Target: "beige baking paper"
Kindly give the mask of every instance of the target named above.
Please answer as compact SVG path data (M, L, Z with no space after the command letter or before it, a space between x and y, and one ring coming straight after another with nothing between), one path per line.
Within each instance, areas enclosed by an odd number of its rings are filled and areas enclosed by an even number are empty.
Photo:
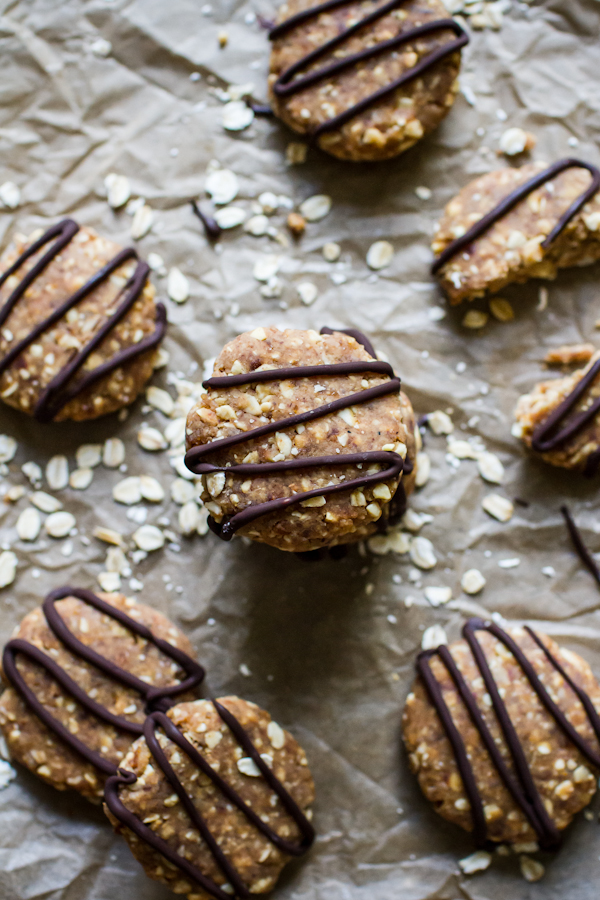
M123 174L154 211L154 228L138 244L143 255L155 251L189 278L191 298L180 306L168 300L170 371L198 382L204 362L234 335L267 323L300 328L328 326L362 328L394 364L419 414L452 407L457 437L477 436L507 467L502 486L484 484L473 461L449 465L444 436L425 436L433 470L429 482L412 500L412 508L435 517L420 533L434 543L438 564L411 584L408 556L361 556L354 548L342 562L309 563L265 547L221 543L213 535L179 538L131 567L140 598L172 616L191 637L208 672L207 689L216 696L235 692L264 706L305 745L317 784L316 843L308 858L285 871L277 895L281 900L591 900L599 894L600 834L595 803L593 821L578 818L555 857L545 856L546 876L534 885L522 880L516 856L496 857L486 873L461 876L457 861L472 852L471 839L430 812L410 774L400 742L400 717L424 629L438 623L454 638L469 611L496 611L509 620L526 619L587 658L600 676L600 594L570 549L558 509L567 500L594 551L600 550L597 485L529 461L510 431L515 400L545 374L541 361L548 347L597 338L593 323L600 317L599 266L566 271L549 288L548 309L539 311L538 283L505 291L517 314L508 325L493 321L479 334L460 328L462 309L439 320L444 304L428 275L430 234L444 204L472 177L508 162L496 155L500 136L508 126L522 126L539 139L532 158L550 161L569 155L600 163L599 3L594 0L560 0L511 6L500 31L475 32L463 58L462 93L441 129L400 159L378 165L345 164L311 150L303 166L286 166L284 150L293 136L275 121L258 119L244 132L225 132L217 88L253 82L255 100L264 99L269 43L252 13L274 14L268 0L214 2L212 12L198 0L24 0L0 2L0 183L13 180L21 190L20 206L0 211L1 240L72 215L118 241L129 242L132 218L108 207L103 180L109 172ZM19 768L16 780L0 792L0 898L7 900L165 900L171 893L148 879L97 810L75 795L58 794ZM0 540L18 556L18 578L0 594L2 642L49 589L66 583L95 588L107 549L91 533L101 524L130 536L138 526L110 496L122 473L99 466L88 490L55 492L78 521L70 555L63 555L65 542L43 536L31 545L18 541L14 522L28 500L0 506ZM214 248L207 243L187 201L201 197L211 159L236 172L241 190L233 205L247 209L263 190L285 195L297 203L318 192L332 196L332 211L287 250L268 236L257 238L233 228ZM20 446L2 485L29 484L19 467L65 452L72 470L77 446L117 436L125 439L127 474L155 474L167 491L175 475L166 453L147 454L135 442L142 421L163 429L169 420L139 401L124 424L113 417L91 424L44 427L2 406L0 432L16 437ZM263 299L252 271L258 259L271 253L280 257L281 298ZM528 500L507 525L491 519L480 506L490 492ZM367 249L377 239L390 240L395 250L392 265L375 275L365 264ZM177 532L178 507L169 500L147 504L147 522ZM476 566L488 580L482 595L469 599L460 589L461 574ZM435 609L423 597L427 585L452 587L454 601ZM309 281L319 290L313 306L302 305L295 285ZM341 243L340 262L326 263L320 249L328 240ZM154 382L175 395L164 368ZM269 221L285 234L285 210ZM161 299L167 296L165 276L154 278ZM414 194L419 185L432 189L426 201ZM517 558L519 565L502 569L498 561ZM218 32L227 31L228 45L219 49Z

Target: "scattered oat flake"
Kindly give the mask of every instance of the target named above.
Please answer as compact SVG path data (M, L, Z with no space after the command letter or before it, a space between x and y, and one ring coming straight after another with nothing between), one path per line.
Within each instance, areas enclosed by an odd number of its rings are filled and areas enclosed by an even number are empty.
M240 207L228 206L216 211L214 215L215 220L220 228L224 230L231 229L239 226L245 221L247 214L245 210Z
M72 514L66 511L59 511L49 515L44 524L45 531L50 537L57 538L66 537L76 525L76 519Z
M330 211L332 204L332 198L328 195L322 194L318 194L310 197L301 203L299 210L302 216L309 222L322 220Z
M102 456L102 444L83 444L77 450L75 456L78 468L94 468L101 462Z
M20 189L13 181L5 181L0 187L0 201L7 209L14 209L18 207L20 202Z
M492 857L490 853L486 851L480 850L459 861L459 865L462 871L466 874L470 874L487 869L491 863Z
M535 138L519 127L513 127L504 131L500 139L499 146L502 153L508 156L514 156L532 148L535 144Z
M254 119L254 113L250 106L246 104L243 100L236 100L228 102L224 105L222 113L222 122L223 128L229 131L240 131L249 127L252 123Z
M130 198L131 192L130 182L126 176L110 173L105 177L104 182L107 192L107 197L109 205L114 209L120 208L126 204Z
M164 498L165 495L163 487L157 479L151 476L145 475L141 475L139 479L140 490L142 498L152 502L161 502Z
M495 492L486 496L482 501L482 507L491 516L502 522L508 522L514 513L514 507L511 501Z
M189 282L185 275L176 266L170 269L167 282L167 292L170 299L177 303L183 303L189 298L190 294Z
M17 534L22 541L35 541L37 538L41 529L42 522L38 510L32 507L28 507L21 512L17 520L16 526Z
M74 470L70 475L69 482L70 487L77 490L84 490L88 488L93 479L93 469L88 467L83 467Z
M110 438L105 441L102 453L102 461L104 466L108 468L117 468L124 462L125 456L125 446L123 442L120 438Z
M17 565L17 559L16 555L13 551L7 550L0 553L0 589L9 586L15 580Z
M56 455L50 459L46 467L45 474L49 487L53 490L60 490L64 488L68 485L69 477L69 471L67 458L62 455Z
M16 440L11 436L2 434L0 437L0 463L6 463L11 462L16 453L18 445Z
M146 398L149 404L160 411L169 417L173 412L175 407L174 400L168 392L155 386L150 386L146 392Z
M163 533L158 527L151 525L143 525L135 531L132 536L135 543L138 548L146 552L152 552L163 547L165 542L165 538Z
M239 184L238 179L234 172L228 169L216 169L209 174L206 180L205 187L206 193L209 194L217 205L224 205L228 204L235 199L239 191Z
M537 882L545 875L545 869L542 863L527 856L521 856L519 861L521 872L526 881L531 882Z
M507 558L498 561L498 567L505 569L509 569L517 567L520 565L520 558Z
M409 553L412 562L421 569L430 569L436 566L437 560L432 542L428 538L418 535L411 542Z
M318 290L315 284L311 282L301 282L296 287L299 297L304 305L312 305L318 297Z
M29 498L33 505L43 512L46 513L52 513L61 509L63 505L61 501L46 492L40 491L36 491L31 494Z
M366 258L367 265L374 270L379 270L385 268L391 263L394 253L393 246L387 241L377 241L371 245L367 253Z
M104 571L99 573L97 577L98 582L102 590L108 593L120 591L121 585L121 579L119 573L115 572Z
M468 441L460 440L453 440L448 443L447 450L450 453L458 459L472 459L474 460L478 458L479 454Z
M423 487L427 482L429 478L431 469L431 464L429 456L424 452L422 451L417 453L416 464L417 468L415 480L415 485L418 487Z
M463 575L461 581L461 586L464 592L470 595L478 594L486 584L486 580L482 573L477 568L473 568L466 571Z
M151 452L159 451L165 449L169 443L158 429L151 427L146 427L139 430L137 434L137 440L139 445L144 449Z
M189 500L182 505L179 511L178 520L179 529L182 534L188 536L194 533L197 529L199 517L199 508L194 500Z
M438 623L429 627L423 632L421 644L421 649L426 650L435 649L441 645L444 645L448 643L446 632Z
M140 502L142 497L140 478L137 476L129 476L116 484L112 490L112 496L115 501L125 505L133 505Z
M131 235L134 240L142 239L152 228L154 220L154 214L152 209L145 203L137 209L133 217L131 228Z
M436 410L427 415L427 424L436 435L447 435L452 433L454 429L453 422L448 414L441 410Z
M477 462L479 472L482 478L489 483L500 484L504 477L505 472L504 467L500 459L494 454L486 451L478 455Z
M492 314L498 321L507 322L514 319L514 310L510 302L506 299L497 297L490 300L489 307Z
M485 311L479 310L469 310L465 315L462 321L462 325L467 328L474 330L481 329L487 324L489 316Z
M6 788L11 781L17 776L17 772L7 760L0 760L0 790Z
M286 148L286 162L287 166L300 165L306 161L308 149L308 145L300 142L290 142Z
M256 280L262 282L267 282L277 274L280 263L279 257L272 255L267 255L259 258L256 262L253 269L253 275Z
M338 260L341 253L341 249L340 245L334 242L328 242L323 246L322 250L322 254L325 260L329 262L334 262Z
M447 586L427 586L424 590L425 597L432 606L436 607L448 603L452 598L452 589Z
M119 546L123 543L123 536L118 532L112 529L106 528L102 526L99 526L94 529L93 534L94 537L104 542L112 545Z

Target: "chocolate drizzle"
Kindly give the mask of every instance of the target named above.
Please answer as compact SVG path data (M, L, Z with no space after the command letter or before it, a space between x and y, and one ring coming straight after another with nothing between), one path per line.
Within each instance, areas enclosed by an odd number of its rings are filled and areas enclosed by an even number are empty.
M142 292L150 269L146 263L138 259L135 249L127 248L122 250L80 288L55 309L48 317L34 327L27 336L16 343L0 360L0 376L38 338L85 298L130 258L137 260L136 269L121 291L124 299L87 344L74 355L43 390L35 406L33 415L39 422L51 422L66 404L97 381L135 357L153 348L161 341L166 329L166 310L162 304L156 304L156 330L138 343L120 351L109 360L83 375L76 383L69 387L69 383L89 357L130 310ZM35 280L72 240L79 230L79 225L71 219L64 219L47 230L40 238L30 245L0 277L0 288L29 259L51 241L52 245L23 277L0 309L0 327L5 323L12 310Z
M185 455L185 465L195 474L205 475L220 472L242 476L260 475L326 466L355 465L360 468L364 465L378 464L384 467L377 472L350 480L250 506L217 524L210 516L207 523L222 540L231 540L236 531L266 514L280 511L309 498L336 494L397 477L412 470L412 464L393 451L369 451L361 453L332 455L281 460L276 462L231 464L219 465L204 461L205 457L256 438L317 419L359 403L363 403L400 391L400 381L389 364L376 359L375 351L366 337L354 329L342 332L356 339L374 357L373 361L358 360L345 363L289 367L232 375L213 377L202 383L205 388L225 388L254 383L309 377L345 375L367 372L387 375L390 380L381 384L341 398L292 416L274 421L245 432L191 448ZM404 487L399 483L396 494L404 495ZM332 334L332 329L322 328L321 333ZM400 510L403 504L397 502L396 507Z
M600 358L589 369L579 381L573 390L539 426L533 432L531 445L533 450L543 453L551 451L565 444L573 437L591 420L600 412L600 397L594 400L588 408L576 414L561 427L561 424L591 386L600 373ZM592 453L589 459L594 458L591 465L586 467L586 473L589 477L594 474L592 467L597 468L597 458Z
M264 780L276 795L298 827L302 837L297 844L283 838L267 825L242 798L210 765L197 747L188 740L167 716L160 712L152 713L145 722L144 735L152 757L181 801L183 807L233 889L236 897L247 898L252 896L235 868L223 852L170 763L156 736L156 730L160 729L219 790L227 800L241 811L249 822L282 852L292 856L299 856L305 853L314 840L314 830L303 812L261 756L244 728L230 711L214 699L213 705L218 715L231 731L239 745L257 766ZM119 768L118 774L108 779L105 790L105 801L109 810L122 824L172 863L216 900L231 900L231 894L226 892L194 865L178 853L124 805L118 796L121 785L134 785L138 778L132 773Z
M571 515L567 506L563 505L560 509L576 552L582 562L591 574L595 581L600 587L600 570L587 546L586 546L580 531Z
M536 695L562 731L594 767L600 767L600 753L586 742L551 697L525 653L508 633L498 625L478 618L472 618L463 626L463 636L469 646L490 698L494 712L510 754L514 772L508 766L489 729L467 682L456 665L449 648L445 645L419 653L417 668L453 749L457 766L470 804L474 837L478 847L488 844L486 823L481 797L463 738L456 727L440 686L430 666L431 657L437 656L446 668L490 757L502 781L538 836L541 846L547 849L555 848L560 842L560 833L549 816L537 789L524 751L476 634L479 631L488 631L510 651ZM536 633L528 626L523 627L543 652L550 663L574 692L584 708L596 738L600 741L600 718L590 698L574 681Z
M495 207L467 230L465 234L455 239L437 256L432 265L431 271L434 275L453 257L483 234L528 195L566 170L573 168L583 168L591 173L592 179L588 187L566 210L541 244L542 249L547 249L573 218L596 193L600 188L600 171L594 166L586 162L571 158L567 158L557 162L528 180L511 192Z
M298 73L346 41L360 30L370 25L402 5L406 0L390 0L309 53L282 72L273 86L273 93L278 97L290 96L361 62L398 47L439 31L451 30L457 37L421 58L416 65L391 82L317 127L310 135L316 142L322 134L339 128L351 119L429 69L442 59L458 51L469 42L469 36L453 18L436 20L414 28L352 54L345 56L297 78ZM275 40L301 24L324 13L348 4L351 0L329 0L292 16L273 28L269 34L270 40Z
M213 217L208 215L203 212L200 206L193 198L190 202L193 211L204 227L206 237L212 241L218 240L222 232L221 228Z
M190 657L172 644L156 636L144 625L87 590L63 586L51 592L45 599L42 607L48 626L61 643L72 653L106 674L113 681L138 691L144 700L147 709L166 710L172 705L171 699L190 690L200 684L204 677L204 669ZM173 686L155 687L116 665L79 640L68 628L56 608L57 600L74 596L118 622L134 634L153 644L164 654L178 664L188 677ZM90 697L51 656L24 639L14 639L7 644L3 653L3 670L7 679L38 718L58 737L72 749L107 775L115 774L117 766L106 759L102 754L91 749L61 724L37 698L18 668L16 660L18 655L24 656L42 668L93 716L125 732L138 736L143 733L143 725L113 714Z

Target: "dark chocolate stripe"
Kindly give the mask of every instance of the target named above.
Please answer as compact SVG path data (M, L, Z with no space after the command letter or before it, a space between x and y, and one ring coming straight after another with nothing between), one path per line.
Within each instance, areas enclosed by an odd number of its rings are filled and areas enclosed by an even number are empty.
M587 546L586 546L580 531L572 517L567 506L563 505L560 509L563 516L573 544L576 552L582 562L600 587L600 570Z
M589 369L571 392L556 408L533 432L531 445L533 450L540 452L548 452L566 443L574 436L591 420L600 412L600 397L593 401L588 408L577 414L561 428L561 424L591 386L600 373L600 358Z
M152 756L179 798L190 819L197 829L238 898L248 898L250 893L237 871L223 852L171 765L156 736L156 729L160 729L220 791L267 839L286 854L299 856L305 853L314 840L314 829L300 808L260 755L246 731L233 714L217 701L212 700L215 710L232 732L237 742L258 767L265 781L281 801L286 810L297 825L302 836L299 843L293 843L283 838L267 825L241 797L210 765L197 747L190 743L169 718L160 712L151 714L144 725L144 735ZM218 900L231 900L231 894L227 893L199 869L178 853L124 805L118 796L121 785L134 784L137 779L132 773L119 769L118 774L108 779L105 789L105 801L112 814L126 827L169 860L210 895Z
M487 830L477 783L463 740L452 719L440 686L432 672L429 663L432 656L438 656L446 668L502 780L536 832L542 846L548 848L555 847L560 841L560 834L547 812L537 789L522 746L501 696L482 648L476 637L476 631L486 630L507 647L541 702L567 737L594 766L600 767L600 753L590 746L569 721L558 705L553 701L525 653L507 632L496 624L475 618L464 624L463 634L483 679L512 760L516 779L509 769L480 711L475 697L453 659L449 649L444 646L420 653L417 663L418 670L423 679L429 696L453 748L458 769L471 805L474 836L478 846L484 846L487 841ZM589 696L573 681L564 668L529 626L524 626L527 632L544 653L547 659L574 692L582 704L595 734L600 743L600 719Z
M328 466L381 464L388 467L373 474L361 476L351 480L251 506L219 523L209 516L209 527L224 540L230 540L236 531L268 513L277 512L310 498L344 492L392 478L396 478L403 472L412 472L412 465L393 451L370 451L365 453L302 458L268 463L219 465L204 461L207 456L259 437L314 420L359 403L364 403L400 390L400 381L389 364L375 359L371 361L358 360L346 363L272 369L234 375L213 377L202 383L205 388L222 388L266 381L372 372L389 375L390 381L344 397L310 410L234 435L191 448L185 455L185 465L195 474L203 475L218 472L239 475L269 474L273 472ZM356 330L343 331L361 344L375 357L375 351L366 337ZM405 494L402 488L404 500L397 505L400 510L405 502ZM332 334L333 330L324 328L321 333Z
M564 212L540 246L546 250L572 219L597 192L600 188L600 171L592 164L572 158L566 158L555 163L545 170L529 179L510 193L495 207L467 230L465 234L451 242L435 259L431 268L432 274L436 274L449 260L483 234L521 201L535 190L554 178L562 172L571 168L584 168L591 173L592 179L588 187Z
M117 296L123 295L124 299L87 344L77 352L41 393L34 410L34 418L43 423L51 421L66 404L92 384L137 356L156 346L163 338L166 328L166 310L162 304L156 304L156 330L138 343L120 351L111 359L85 374L69 389L68 384L86 361L133 306L143 290L149 271L147 264L139 260L135 248L126 248L121 251L72 295L56 308L46 319L34 326L27 336L16 343L0 360L0 376L31 344L92 292L129 259L137 260L136 269ZM79 226L72 220L66 219L49 228L41 237L28 247L0 278L0 287L29 259L53 239L53 244L24 276L0 310L0 327L5 323L9 315L25 292L79 231Z
M279 97L290 96L361 62L435 32L443 30L452 30L457 37L423 57L416 65L388 84L317 127L312 133L313 140L317 140L322 134L337 129L351 119L435 65L440 60L458 51L469 42L469 36L455 20L450 18L438 20L413 28L390 39L344 57L295 79L299 72L346 41L360 30L372 24L403 4L406 0L392 0L367 15L287 68L277 79L273 87L274 94ZM349 0L329 0L295 15L270 30L269 38L275 40L302 23L323 13L348 4Z
M43 609L49 628L69 651L103 672L112 680L138 691L143 699L147 708L165 709L172 705L169 698L185 693L200 684L204 677L204 669L189 656L168 642L154 635L148 628L86 589L63 587L51 592L44 600ZM153 644L163 653L179 665L189 676L184 680L171 686L154 687L113 663L82 642L68 629L56 608L57 601L72 595L118 622L134 634ZM58 721L37 698L18 669L16 659L20 653L42 667L80 704L91 714L113 726L131 734L139 735L143 734L143 726L113 714L94 700L47 654L23 639L14 639L6 645L3 655L3 670L8 680L42 722L70 747L106 774L114 774L117 768L100 754L87 747Z

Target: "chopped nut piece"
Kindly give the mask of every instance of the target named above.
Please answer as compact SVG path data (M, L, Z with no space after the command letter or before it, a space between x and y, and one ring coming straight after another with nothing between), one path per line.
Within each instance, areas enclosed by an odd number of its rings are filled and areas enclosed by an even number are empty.
M440 625L436 624L429 627L423 632L421 647L424 650L434 649L441 645L445 645L448 641L446 633ZM462 865L463 860L460 864Z
M489 852L480 850L475 852L469 856L459 861L459 865L462 871L466 874L470 874L487 869L491 863L492 857Z
M422 536L416 536L411 543L409 554L412 562L420 568L426 570L435 567L437 560L432 543L429 539Z
M463 575L461 581L461 586L464 592L471 595L477 594L482 590L486 583L486 579L478 569L473 568L466 571Z
M287 217L286 224L291 233L296 237L298 237L303 234L306 228L306 220L300 213L294 212L290 212Z
M436 435L447 435L452 433L454 429L453 422L448 414L441 410L437 410L427 415L427 424Z
M0 589L9 586L15 580L17 565L17 558L14 552L9 550L6 550L0 553Z
M594 345L590 343L581 343L583 344L565 345L549 350L544 357L544 362L549 365L563 365L568 366L578 364L587 364L596 351Z
M487 324L489 316L485 311L472 309L468 311L465 315L462 322L463 327L475 330L483 328Z

